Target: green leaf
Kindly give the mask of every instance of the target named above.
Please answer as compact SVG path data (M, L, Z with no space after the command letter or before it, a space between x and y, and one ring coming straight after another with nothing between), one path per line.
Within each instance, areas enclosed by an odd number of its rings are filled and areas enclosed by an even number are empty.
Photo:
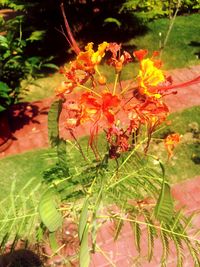
M63 169L64 173L65 176L69 176L69 171L67 158L66 149L66 141L63 139L61 139L58 141L57 148L58 162L59 166Z
M45 63L41 65L43 66L41 67L44 67L52 69L59 70L59 67L56 65L52 63Z
M116 241L119 235L124 224L123 220L120 218L118 221L117 226L116 224L116 229L114 235L114 241Z
M161 262L163 267L166 266L166 261L168 257L169 253L169 242L166 232L161 230L160 235L161 235L161 239L163 248L163 254L162 252Z
M85 227L82 238L80 246L79 262L80 266L81 267L88 267L90 262L90 256L88 244L88 235L89 225L87 225L89 224L85 225Z
M51 249L52 249L55 254L57 250L58 252L59 246L56 239L56 234L57 233L53 232L49 234L49 238Z
M152 226L148 225L147 227L148 241L148 261L150 262L153 256L154 242L154 228Z
M2 35L0 35L0 46L7 48L9 48L8 41L6 37Z
M48 189L42 196L39 205L39 213L42 221L51 233L52 232L56 231L58 228L62 226L62 221L63 221L61 213L57 210L56 199L57 196L55 192L51 189Z
M82 242L83 235L87 224L88 209L89 199L87 196L83 205L80 217L78 230L78 234L80 242Z
M52 147L56 147L58 143L59 139L59 125L58 127L59 118L62 108L62 100L58 100L54 102L53 102L50 108L48 115L48 130L49 140L51 144Z
M117 25L119 28L121 26L121 22L117 19L112 17L109 17L105 19L104 22L105 23L113 23Z
M0 112L4 111L5 110L7 109L1 105L0 106Z
M177 256L177 267L181 267L183 266L183 262L184 256L183 248L180 237L177 236L172 234L171 237L174 242L176 248Z
M158 236L157 235L156 228L153 227L153 221L151 219L151 213L149 211L145 210L144 211L145 222L147 223L147 231L148 247L148 261L150 262L153 256L154 242L154 237Z
M8 233L4 234L4 235L1 241L0 247L1 253L3 253L5 248L6 248L6 244L8 243L9 238L9 234Z
M141 232L141 229L139 223L135 222L131 224L132 226L132 227L134 234L134 238L137 251L140 253L141 249L140 248Z
M30 36L27 40L31 41L31 42L35 41L42 40L45 34L45 31L43 30L39 31L33 31Z
M170 190L170 186L163 180L162 186L158 201L157 202L155 209L155 216L159 221L168 222L172 219L173 213L173 202Z
M6 83L0 81L0 92L6 92L6 93L10 91L11 91L11 90Z

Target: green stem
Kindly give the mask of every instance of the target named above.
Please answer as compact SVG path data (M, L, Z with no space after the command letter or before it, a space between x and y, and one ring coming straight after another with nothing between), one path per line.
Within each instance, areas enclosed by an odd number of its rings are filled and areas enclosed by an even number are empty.
M131 219L124 217L117 216L113 216L113 217L114 219L123 220L129 222L133 222L143 225L155 228L156 229L161 230L168 233L184 238L185 238L198 242L200 242L200 239L198 239L192 236L190 236L176 232L175 232L172 230L170 230L161 226L156 225L142 221ZM98 216L99 219L106 219L110 220L112 217L112 216L108 216L104 215L105 216Z
M96 244L97 250L98 251L105 257L105 259L109 262L110 266L115 267L117 266L112 262L112 261L101 248L97 245Z
M78 87L79 87L93 93L97 96L101 98L102 96L98 93L91 89L83 85L79 84L78 83Z
M113 90L113 95L115 95L116 91L117 84L119 77L119 73L117 73L115 77L114 85Z

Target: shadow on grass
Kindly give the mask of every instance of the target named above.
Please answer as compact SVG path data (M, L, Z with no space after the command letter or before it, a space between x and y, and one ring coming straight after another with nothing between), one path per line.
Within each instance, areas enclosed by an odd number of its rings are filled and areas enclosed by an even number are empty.
M194 53L199 59L200 57L200 42L194 41L192 41L188 44L191 46L196 48L198 50Z

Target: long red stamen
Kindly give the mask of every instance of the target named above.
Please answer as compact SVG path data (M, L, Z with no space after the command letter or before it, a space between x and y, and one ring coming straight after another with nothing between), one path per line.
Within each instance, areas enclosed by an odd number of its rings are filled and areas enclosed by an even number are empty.
M62 5L60 5L64 21L66 30L69 38L69 41L67 37L67 39L71 47L75 52L77 55L81 52L80 48L79 48L77 43L75 39L74 38L69 25L65 12L63 3L60 4Z
M157 90L166 90L180 88L192 85L200 82L200 76L197 77L189 81L178 84L166 86L163 86L157 87Z

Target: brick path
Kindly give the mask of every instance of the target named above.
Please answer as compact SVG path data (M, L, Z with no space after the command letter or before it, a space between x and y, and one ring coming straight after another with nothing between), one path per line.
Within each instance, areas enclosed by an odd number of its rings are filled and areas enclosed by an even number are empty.
M125 224L122 233L119 238L115 243L113 240L114 233L113 230L113 224L110 222L105 224L100 230L98 238L97 237L98 246L100 246L104 254L100 253L95 253L92 259L91 267L109 267L113 266L120 267L135 267L139 266L144 267L160 267L160 259L162 255L162 245L159 240L155 240L154 250L154 254L151 262L149 263L146 258L148 246L147 241L144 230L142 230L141 247L141 253L143 256L139 261L141 265L135 265L134 260L138 255L134 245L133 233L129 223ZM172 187L172 193L174 197L178 202L178 208L185 207L186 214L190 215L190 213L195 211L200 212L200 176L187 181L177 184ZM170 252L169 258L167 263L167 267L176 267L176 257L174 252L175 248L171 245L169 250ZM193 267L194 265L191 257L187 251L184 256L184 262L183 267ZM200 229L200 213L194 218L193 223L194 228ZM113 262L112 266L110 262Z
M48 145L47 130L47 115L50 104L54 99L47 99L31 103L25 103L20 105L16 105L12 111L14 118L12 121L12 127L13 141L9 148L0 154L0 158L7 156L24 152L33 149L47 147ZM108 267L112 266L121 267L131 267L138 266L133 262L133 258L138 256L134 246L133 237L131 229L129 225L125 225L123 232L119 239L115 243L113 240L113 232L111 223L106 223L100 232L98 238L99 242L98 244L106 256L106 257L99 253L95 254L92 259L91 267ZM200 202L200 177L196 177L193 179L174 186L172 192L176 200L178 200L179 206L186 206L186 211L189 213L196 210L199 210ZM197 105L200 105L200 84L196 84L185 88L181 88L176 96L170 96L166 97L166 102L169 107L171 112L183 110L183 109ZM170 71L174 81L174 84L186 81L196 77L200 74L200 65L194 67ZM161 244L156 241L155 244L155 254L151 263L149 263L143 258L140 266L145 267L160 267L159 261L161 254ZM176 259L173 252L175 250L171 249L172 254L171 255L168 262L167 267L176 267ZM194 265L191 259L188 255L184 255L186 260L183 267L190 267ZM147 249L147 242L143 234L142 243L142 250L144 254ZM195 226L200 228L200 217L198 216L194 222ZM83 126L78 134L83 135L87 132Z

